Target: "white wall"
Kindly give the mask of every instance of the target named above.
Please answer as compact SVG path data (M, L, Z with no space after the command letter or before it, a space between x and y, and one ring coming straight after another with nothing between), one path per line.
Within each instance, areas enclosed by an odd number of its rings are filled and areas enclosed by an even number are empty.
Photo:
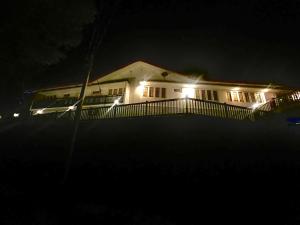
M166 81L144 81L144 76L136 76L129 81L125 81L97 84L92 85L87 87L86 96L90 96L93 95L93 91L99 91L99 87L101 90L101 95L108 95L110 89L117 89L121 88L125 89L125 93L124 104L135 103L149 101L156 101L168 99L185 98L185 93L175 92L174 89L184 89L188 88L193 90L191 98L196 98L194 89L217 91L218 93L218 102L241 106L246 107L250 107L256 102L231 102L227 100L226 93L231 91L246 92L250 92L261 93L264 102L276 96L279 90L271 89L266 90L266 89L250 87L225 86L213 84L196 84L178 83ZM78 97L80 92L80 87L76 87L72 88L67 88L65 89L44 91L37 93L47 96L51 96L56 95L57 98L63 98L65 94L70 94L70 97ZM166 88L166 98L158 97L143 97L143 86L150 86L155 88ZM48 109L45 111L64 111L68 108L58 108ZM161 89L160 90L160 97L161 95Z
M142 102L149 101L155 101L167 99L184 98L185 94L183 93L175 92L174 89L184 88L195 89L217 91L218 95L218 102L241 106L246 107L250 107L257 102L252 102L250 97L250 102L246 102L245 96L244 96L244 92L260 93L261 96L264 103L271 98L276 96L277 90L269 89L266 93L266 90L261 88L242 87L230 86L213 85L213 84L209 85L205 84L198 84L192 85L194 84L173 83L169 82L149 81L144 83L144 87L154 87L166 88L166 98L146 97L143 96L143 88L141 84L142 80L136 80L131 83L131 89L130 103ZM244 102L228 101L226 93L232 91L243 92ZM196 98L195 94L190 98Z

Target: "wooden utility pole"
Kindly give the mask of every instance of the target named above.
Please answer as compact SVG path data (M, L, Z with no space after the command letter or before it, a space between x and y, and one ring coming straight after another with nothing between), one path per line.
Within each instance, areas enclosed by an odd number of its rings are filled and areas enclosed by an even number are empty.
M89 61L88 71L84 82L81 88L80 96L79 97L79 101L76 108L74 120L74 128L71 141L70 149L68 153L66 162L65 166L65 170L63 180L62 182L65 183L69 173L72 159L73 154L75 147L78 130L79 126L82 108L85 96L86 87L88 86L90 75L92 71L94 64L94 54L91 54Z
M104 19L103 15L104 9L104 4L102 4L100 12L99 12L95 21L94 28L91 39L89 44L88 59L88 71L85 78L83 85L82 85L78 103L76 108L74 122L74 128L69 152L68 153L65 168L64 175L62 183L65 183L69 173L71 165L72 158L75 147L79 126L81 115L82 107L84 102L86 87L88 86L89 80L94 64L94 56L97 49L98 49L102 42L106 33L107 29L111 22L118 5L120 4L121 0L117 0L113 7L111 13L107 19L106 24L105 22L100 32L98 27L102 19Z

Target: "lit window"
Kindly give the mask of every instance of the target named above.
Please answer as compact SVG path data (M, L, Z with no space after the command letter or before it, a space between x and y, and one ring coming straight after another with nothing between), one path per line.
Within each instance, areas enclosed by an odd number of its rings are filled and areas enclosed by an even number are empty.
M244 102L244 97L242 92L238 92L239 100L240 102Z
M249 94L250 93L246 92L244 93L246 102L250 102Z
M260 103L262 102L262 99L260 93L255 93L255 97L257 102Z
M161 88L161 93L162 91L161 96L162 98L166 98L166 88Z
M198 99L201 99L201 93L200 89L196 89L195 91L197 100Z
M155 97L160 97L160 88L155 88Z
M118 95L122 95L123 93L123 88L119 88Z
M228 92L226 93L227 101L232 102L232 97L230 92Z
M149 87L149 97L154 97L154 88L153 87Z
M253 92L250 93L251 101L252 102L256 102L255 96Z
M238 102L238 96L237 92L231 92L232 98L233 101Z
M148 97L148 87L144 87L143 91L143 95L144 97Z
M213 91L213 96L215 101L219 101L218 94L218 92L217 91Z

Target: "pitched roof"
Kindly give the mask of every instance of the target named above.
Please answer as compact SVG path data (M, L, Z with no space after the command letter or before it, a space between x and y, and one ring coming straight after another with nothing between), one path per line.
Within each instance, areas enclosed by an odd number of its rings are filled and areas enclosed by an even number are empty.
M200 77L196 78L191 78L190 75L180 73L165 69L159 66L156 66L146 62L142 61L137 61L118 69L108 74L100 76L93 80L89 82L89 84L104 83L108 81L130 79L138 78L142 80L148 80L163 81L183 83L196 83L218 85L228 85L232 86L237 85L242 86L255 87L266 88L270 87L270 84L262 84L245 82L235 81L222 81L204 80ZM48 88L44 88L39 90L35 90L35 92L61 89L68 88L81 87L83 84L70 84L72 85L67 85ZM274 88L286 89L286 87L279 85L273 85L272 83L271 87ZM162 76L163 72L168 75L166 77Z

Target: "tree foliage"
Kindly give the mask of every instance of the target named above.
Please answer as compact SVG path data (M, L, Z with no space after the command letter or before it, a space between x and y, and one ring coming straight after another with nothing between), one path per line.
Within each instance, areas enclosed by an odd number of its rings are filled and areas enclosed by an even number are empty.
M5 7L1 7L1 13L4 19L1 21L0 36L1 41L0 44L1 59L2 63L8 63L30 65L34 64L49 65L57 63L61 60L66 57L66 52L80 43L82 38L82 30L85 25L91 23L94 19L96 12L95 6L93 0L77 1L47 0L41 0L21 1L11 0Z

